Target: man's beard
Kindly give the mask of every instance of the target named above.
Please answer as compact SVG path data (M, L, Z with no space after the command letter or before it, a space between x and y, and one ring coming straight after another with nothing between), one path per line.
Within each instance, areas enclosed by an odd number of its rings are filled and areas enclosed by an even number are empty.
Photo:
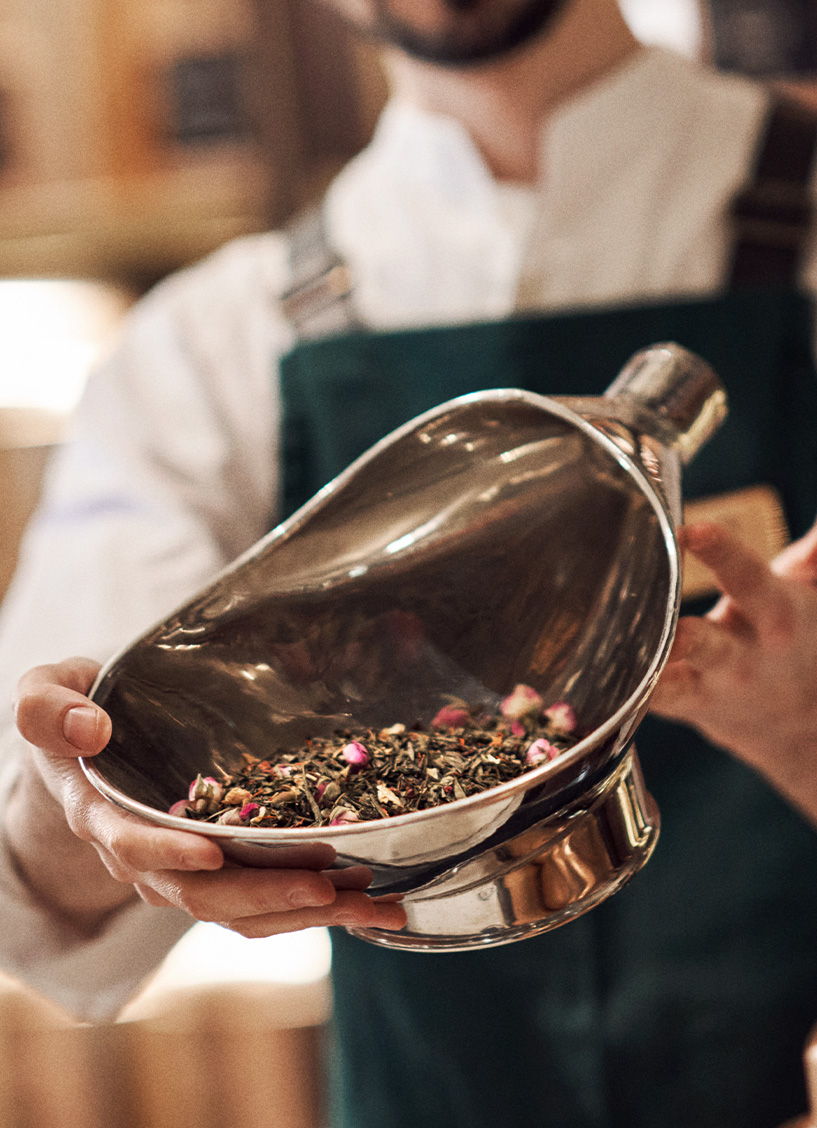
M450 15L446 26L435 32L419 30L389 12L387 0L375 0L376 16L371 30L378 38L395 46L417 59L441 65L464 66L479 64L502 57L535 37L565 5L566 0L517 0L514 6L507 8L495 0L445 0Z

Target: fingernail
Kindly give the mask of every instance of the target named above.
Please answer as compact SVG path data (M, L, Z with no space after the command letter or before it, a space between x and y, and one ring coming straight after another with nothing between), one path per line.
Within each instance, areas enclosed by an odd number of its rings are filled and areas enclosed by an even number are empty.
M318 907L331 903L334 898L334 889L325 889L317 890L310 888L297 888L289 894L289 902L295 908Z
M65 716L63 724L63 734L66 741L78 749L83 751L94 745L97 736L98 722L97 710L90 706L78 706L69 710Z

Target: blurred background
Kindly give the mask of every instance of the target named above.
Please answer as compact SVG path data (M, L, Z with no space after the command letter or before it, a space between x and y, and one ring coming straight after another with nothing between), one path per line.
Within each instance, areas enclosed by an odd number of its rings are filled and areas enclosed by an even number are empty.
M368 141L387 91L374 49L350 37L337 19L310 0L0 0L0 599L12 574L19 538L37 498L42 471L93 367L114 342L128 306L164 275L199 258L232 236L273 227L319 196L333 174ZM254 1127L319 1128L323 1122L321 1052L330 1013L328 936L322 931L247 942L215 926L196 925L118 1022L106 1028L78 1027L52 1006L11 981L0 979L0 1118L6 1128ZM727 69L791 83L807 99L817 64L817 0L719 0L702 11L697 0L619 0L636 36Z

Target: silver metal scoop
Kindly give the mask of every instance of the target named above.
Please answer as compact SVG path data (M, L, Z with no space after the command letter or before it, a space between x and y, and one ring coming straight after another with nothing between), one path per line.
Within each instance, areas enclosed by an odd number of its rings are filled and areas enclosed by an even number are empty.
M113 737L106 751L82 766L103 794L145 819L215 837L231 857L252 865L298 864L316 841L335 846L340 866L363 862L373 867L375 893L402 892L410 923L400 934L361 929L358 934L385 946L456 949L503 943L554 927L605 899L644 864L655 844L660 822L630 743L672 644L682 580L675 528L681 513L680 469L718 427L726 412L726 396L716 376L701 359L670 343L637 353L603 397L550 399L514 389L478 393L443 404L387 436L195 597L121 653L101 673L92 695L113 717ZM569 700L588 736L562 757L481 795L386 820L312 829L237 828L192 822L166 814L197 774L235 767L245 751L259 758L340 727L428 723L448 695L491 705L521 682L535 687L547 701Z

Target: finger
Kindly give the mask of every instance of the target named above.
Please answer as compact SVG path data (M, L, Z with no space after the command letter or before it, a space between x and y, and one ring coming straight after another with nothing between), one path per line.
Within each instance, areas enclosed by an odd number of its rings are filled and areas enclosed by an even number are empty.
M373 872L369 867L359 865L327 871L326 875L337 890L364 890L369 888L373 879Z
M683 539L684 546L712 571L720 588L749 622L758 634L772 636L791 629L792 610L788 596L772 572L769 565L760 555L740 541L723 526L712 523L699 523L685 527Z
M346 891L338 894L337 899L330 908L305 910L300 912L241 918L221 923L232 930L248 938L256 938L277 933L290 932L306 928L340 926L360 928L375 928L396 931L405 927L407 920L405 909L399 903L392 901L375 901L363 894Z
M170 872L143 875L142 880L168 901L197 919L221 923L226 921L296 912L302 915L308 910L316 910L326 915L328 907L334 905L338 897L366 898L365 894L355 891L338 893L326 875L312 871L264 869L246 867L207 873L203 872L184 873Z
M685 617L679 621L668 661L652 695L650 705L652 711L668 717L686 717L703 701L705 678L714 672L734 665L739 642L731 633L720 624L696 617Z
M794 542L776 556L772 564L772 568L775 574L801 580L807 583L813 584L817 583L817 523L815 523L806 535Z
M22 681L26 680L30 677L36 681L43 681L61 685L86 697L101 668L99 663L91 659L80 657L72 657L59 662L36 667L23 676Z
M334 862L338 852L327 842L312 842L294 846L276 847L268 851L263 863L263 868L302 869L325 870ZM225 864L242 868L246 863L239 859L234 861L230 860Z
M135 882L133 885L140 898L148 904L154 907L166 908L174 906L148 885L143 883Z
M679 619L668 663L668 668L674 663L682 663L687 667L701 673L721 668L734 661L735 654L739 643L730 632L720 624L704 618L690 616Z
M667 665L650 699L650 711L668 717L677 717L685 713L698 692L700 681L700 673L682 661Z
M119 881L134 882L140 875L155 871L173 870L184 871L215 871L223 868L224 858L221 849L213 840L203 835L159 827L121 810L105 799L83 777L74 783L74 795L66 800L65 809L69 826L76 836L94 846L111 874Z
M58 665L37 667L23 676L18 683L13 703L15 719L21 735L34 746L65 756L94 755L107 746L111 733L111 723L107 714L84 695L93 678L97 665L86 660L72 660Z

